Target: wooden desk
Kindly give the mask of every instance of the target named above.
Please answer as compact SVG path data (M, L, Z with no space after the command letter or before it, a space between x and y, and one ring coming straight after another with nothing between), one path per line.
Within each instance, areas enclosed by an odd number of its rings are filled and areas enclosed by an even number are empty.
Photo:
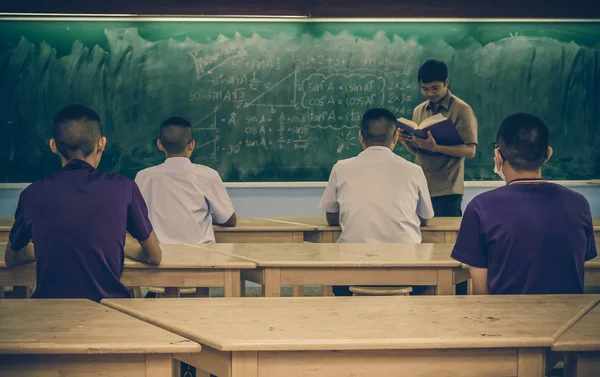
M190 354L200 352L200 345L187 339L88 300L1 300L0 305L0 375L5 377L30 376L83 376L98 375L115 377L172 376L173 364L173 355L181 353Z
M239 218L236 227L232 227L214 226L215 235L217 243L302 243L304 240L304 232L314 230L314 227L302 224L294 224L285 222L271 221L267 219L259 218Z
M184 357L183 361L209 373L219 376L244 377L275 377L390 376L419 377L427 376L446 377L497 377L502 376L543 377L545 354L562 328L592 305L594 296L563 296L350 297L328 298L251 298L239 299L103 300L104 304L200 343L203 348L202 352Z
M273 221L284 222L290 224L300 224L315 227L315 230L304 232L304 240L308 242L325 243L336 243L341 233L341 227L337 226L329 226L324 217L305 218L283 217L268 218ZM454 243L460 227L461 218L445 218L441 217L431 219L429 225L421 228L423 243Z
M253 269L257 266L253 262L223 254L215 253L189 245L172 245L162 244L163 258L160 265L154 266L138 262L127 258L121 278L122 283L128 287L145 287L150 286L165 287L165 297L177 297L179 293L177 287L224 287L224 296L229 297L241 297L241 282L240 271L246 269Z
M8 237L11 229L14 222L14 218L0 218L0 242L8 242Z
M247 269L254 269L256 264L247 260L212 252L189 245L160 245L163 252L163 260L159 266L148 265L126 258L121 280L127 287L143 287L152 286L165 287L165 297L177 297L179 293L177 287L224 287L224 295L228 297L239 297L241 287L240 270ZM36 286L35 264L8 268L4 262L4 246L0 244L0 286L10 285L17 286Z
M194 245L208 250L246 259L256 263L258 269L242 271L243 278L263 285L265 297L279 297L281 285L419 285L435 286L438 295L454 294L454 285L469 279L469 273L467 269L462 268L462 264L449 257L453 245L443 244L328 244L306 243L304 244L216 244Z
M552 349L556 351L569 352L565 366L565 376L582 377L593 377L600 376L600 304L598 304L587 313L571 327L561 336L555 342Z

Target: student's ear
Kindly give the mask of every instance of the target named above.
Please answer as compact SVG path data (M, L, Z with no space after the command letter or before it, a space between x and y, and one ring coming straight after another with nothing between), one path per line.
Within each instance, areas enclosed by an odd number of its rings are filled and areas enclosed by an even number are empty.
M189 151L193 152L195 148L195 140L193 139L188 143L187 147Z
M106 137L102 136L98 141L97 146L97 153L99 154L103 153L106 147L107 141Z
M364 142L364 138L361 130L359 130L359 140L360 144L364 147L365 143Z
M547 163L550 159L553 154L553 150L552 147L548 146L546 157L544 161L544 163Z
M394 145L398 142L399 136L399 131L397 127L396 130L394 132L392 142Z
M56 146L56 142L53 138L49 140L49 146L52 152L53 153L60 156L60 155Z
M159 150L166 153L166 151L160 140L161 139L157 139L157 146Z

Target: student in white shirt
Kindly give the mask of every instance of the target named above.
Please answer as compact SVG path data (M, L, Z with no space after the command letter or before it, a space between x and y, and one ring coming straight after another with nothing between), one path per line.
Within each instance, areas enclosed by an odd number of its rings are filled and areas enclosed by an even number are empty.
M320 208L326 212L327 222L331 225L341 225L342 232L338 242L347 243L421 243L420 226L425 224L434 214L425 176L420 166L414 164L395 154L393 150L398 140L398 133L395 116L389 110L376 108L365 112L362 119L359 137L363 150L358 156L339 161L333 166L329 181L320 203ZM346 287L334 287L334 294L341 295L350 293Z
M215 238L212 224L235 226L237 221L233 206L218 172L208 167L192 163L190 159L195 147L191 124L183 118L173 117L164 121L160 128L160 137L157 143L159 149L165 153L166 159L163 164L145 169L138 173L135 180L148 206L150 220L160 243L164 244L185 243L215 243Z

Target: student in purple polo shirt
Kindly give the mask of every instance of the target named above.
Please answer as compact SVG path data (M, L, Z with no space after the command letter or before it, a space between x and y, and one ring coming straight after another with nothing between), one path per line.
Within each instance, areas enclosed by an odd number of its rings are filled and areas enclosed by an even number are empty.
M500 125L494 150L495 156L495 172L507 182L506 186L484 193L474 198L466 208L452 257L470 266L474 294L579 294L584 292L584 261L597 257L590 207L586 199L578 193L560 185L547 182L541 175L541 167L552 156L552 149L549 145L549 132L547 126L538 118L530 114L520 113L509 116Z
M106 138L102 136L100 121L96 113L87 107L79 105L71 105L62 109L54 118L54 137L49 143L51 150L61 158L63 168L49 177L33 183L21 193L5 254L5 260L8 267L36 262L37 285L32 298L86 298L96 301L106 298L120 298L129 297L129 292L120 280L125 255L142 262L159 265L162 254L148 217L146 205L134 181L121 176L102 172L96 169L106 145ZM125 244L126 230L139 241L139 245Z

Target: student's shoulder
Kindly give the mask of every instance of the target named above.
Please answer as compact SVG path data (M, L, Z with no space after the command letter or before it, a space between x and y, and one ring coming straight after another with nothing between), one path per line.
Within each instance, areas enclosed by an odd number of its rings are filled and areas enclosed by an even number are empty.
M153 166L140 170L136 175L136 180L139 179L161 173L161 170L162 164L158 164L160 165Z
M193 175L199 177L208 179L213 181L218 180L216 181L221 181L221 179L220 175L218 171L207 166L206 165L198 164L193 163L191 166L192 166L191 170L193 173Z
M584 205L590 205L584 195L568 187L561 185L553 183L547 183L548 188L553 190L564 198L564 201L567 202L578 203Z
M346 159L339 160L334 164L333 169L342 169L349 166L353 166L352 165L357 159L356 155L355 157L351 157Z

